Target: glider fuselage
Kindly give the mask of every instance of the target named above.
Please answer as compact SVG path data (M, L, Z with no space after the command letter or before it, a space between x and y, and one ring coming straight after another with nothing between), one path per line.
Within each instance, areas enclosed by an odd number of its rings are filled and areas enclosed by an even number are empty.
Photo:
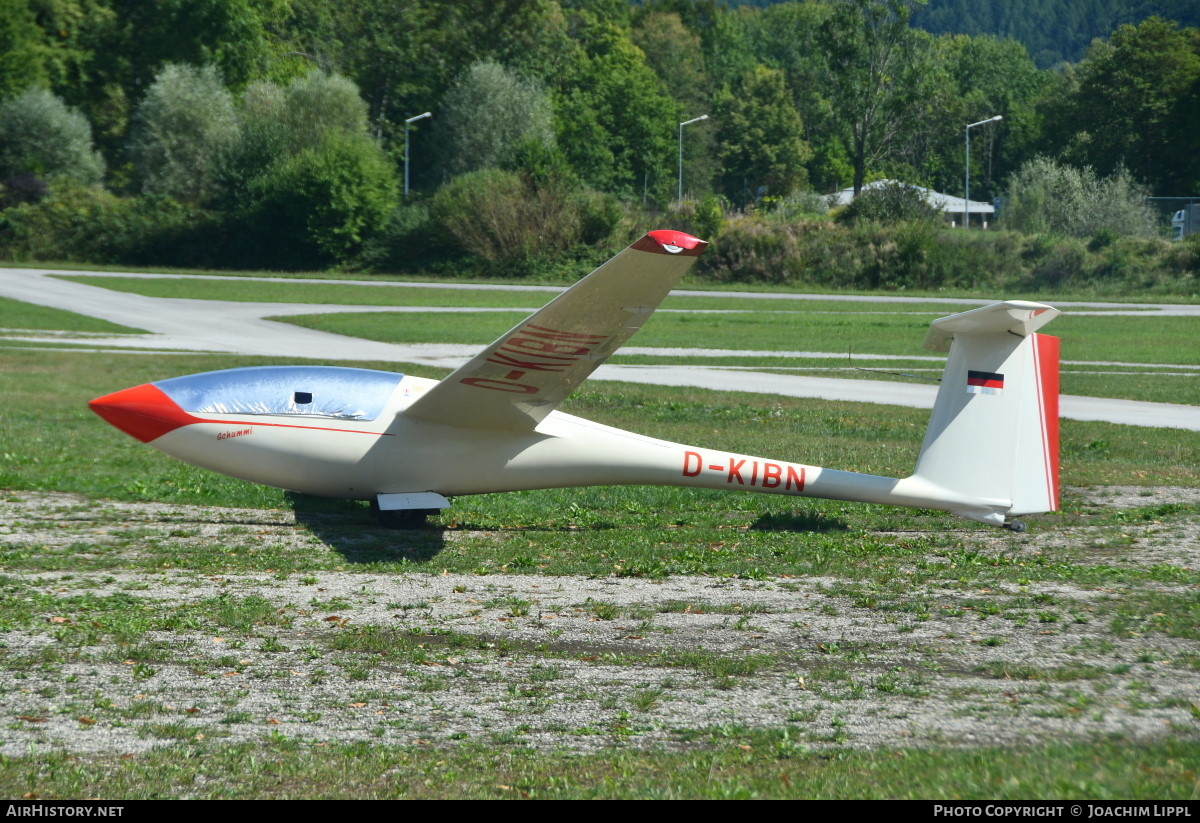
M434 491L445 496L591 485L671 485L947 508L955 500L943 490L931 495L912 479L898 480L680 444L634 433L557 411L550 412L533 431L502 431L466 428L407 417L403 411L439 381L394 373L394 386L386 388L386 373L346 368L267 367L228 370L171 379L118 392L92 401L92 408L117 427L172 456L201 467L253 482L326 497L370 499L383 495ZM304 407L358 383L352 407L335 398L336 417ZM216 399L192 386L219 385L222 395ZM275 400L264 400L263 385L272 386ZM296 406L297 395L311 402ZM285 413L261 413L273 407Z

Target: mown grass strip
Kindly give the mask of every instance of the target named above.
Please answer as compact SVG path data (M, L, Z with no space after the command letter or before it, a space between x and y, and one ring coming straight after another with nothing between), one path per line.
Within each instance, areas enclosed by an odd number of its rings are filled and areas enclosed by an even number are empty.
M145 333L143 330L123 326L103 320L72 312L0 297L0 329L91 332L98 333L129 334Z
M354 283L297 283L223 279L185 278L142 278L91 276L60 276L65 280L112 290L159 298L179 298L252 302L303 303L338 305L432 306L500 308L505 307L535 307L547 302L555 293L548 291L507 291L491 289L412 287L382 281L377 285L362 285ZM930 315L946 314L955 310L953 305L934 303L877 304L868 302L799 300L790 298L771 299L761 298L671 296L664 303L664 308L684 310L879 313L918 313ZM962 303L963 308L971 307L973 302Z
M1037 747L933 750L897 749L868 752L810 749L795 729L750 730L734 726L679 731L680 741L691 741L683 750L607 748L591 754L571 755L523 749L520 739L488 745L432 741L419 745L342 744L292 740L278 734L259 744L230 744L212 740L184 743L129 757L86 757L56 753L0 758L0 793L49 800L100 796L116 800L169 798L256 799L438 799L761 798L1003 800L1193 799L1200 754L1192 741L1171 740L1152 744L1135 744L1123 739Z
M926 355L922 344L932 316L906 313L883 315L749 312L734 314L684 314L656 313L629 344L638 346L769 351L808 351L903 355ZM1200 317L1148 317L1069 315L1057 319L1045 331L1061 338L1064 360L1196 365L1200 360L1194 341L1200 336ZM305 327L390 343L436 342L486 345L524 318L518 313L404 315L365 312L352 314L304 315L274 318Z

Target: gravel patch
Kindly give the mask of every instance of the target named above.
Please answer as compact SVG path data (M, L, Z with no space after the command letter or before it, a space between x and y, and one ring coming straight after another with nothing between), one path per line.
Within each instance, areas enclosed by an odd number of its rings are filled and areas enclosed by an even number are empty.
M16 756L49 749L81 754L136 753L190 739L249 741L276 734L314 741L444 745L473 740L582 752L608 746L689 745L726 727L789 727L798 743L812 748L1021 744L1118 734L1131 741L1200 735L1200 643L1138 626L1116 630L1113 610L1147 596L1196 597L1195 587L1166 584L1093 586L1036 582L977 589L914 585L897 594L863 591L858 580L808 577L757 581L679 577L662 580L355 571L213 575L174 569L32 572L0 569L0 593L13 615L37 603L29 619L5 619L0 637L0 755ZM8 493L0 507L0 546L43 546L45 551L85 551L126 544L130 534L203 543L233 532L309 550L318 540L291 512L91 501L60 493ZM977 537L976 552L1059 559L1115 558L1136 568L1163 564L1197 569L1200 522L1175 519L1168 526L1142 521L1113 528L1071 527L1018 537ZM123 598L126 608L158 617L179 615L179 626L116 641L84 642L89 632L110 630L94 612L83 618L63 606L80 597ZM1200 501L1197 489L1112 489L1082 491L1089 503L1119 508ZM270 619L241 627L215 616L224 607L256 610ZM449 531L447 541L471 538Z

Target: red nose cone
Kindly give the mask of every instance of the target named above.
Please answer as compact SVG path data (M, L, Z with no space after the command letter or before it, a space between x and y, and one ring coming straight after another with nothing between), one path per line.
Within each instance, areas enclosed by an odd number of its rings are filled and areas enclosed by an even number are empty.
M145 384L100 397L90 401L89 408L113 426L143 442L149 442L179 427L201 421L184 411L162 391L152 384Z

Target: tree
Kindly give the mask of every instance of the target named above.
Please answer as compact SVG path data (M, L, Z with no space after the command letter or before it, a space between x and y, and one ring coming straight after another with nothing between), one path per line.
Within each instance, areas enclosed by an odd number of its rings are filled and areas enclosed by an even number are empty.
M995 181L1004 179L1027 157L1040 132L1042 119L1035 107L1051 86L1052 74L1038 70L1023 45L1016 41L983 35L977 36L956 35L941 37L938 41L951 93L943 97L944 113L937 119L948 126L940 136L930 176L934 187L943 191L958 191L963 177L963 127L997 114L1003 117L1003 122L972 133L972 191L985 197L994 192Z
M368 130L368 110L356 84L348 77L315 70L287 85L284 90L278 124L283 129L287 145L292 150L316 146L330 131L346 134L365 134Z
M665 92L690 110L703 105L708 100L710 83L705 66L700 37L687 29L678 14L655 11L642 16L637 26L631 30L632 41L643 51L646 62L661 80Z
M289 12L288 0L38 0L48 14L44 23L52 43L62 38L67 44L53 51L62 68L51 66L52 84L71 104L79 106L93 123L100 145L111 161L118 158L127 141L131 112L163 66L171 62L196 66L215 65L225 83L237 91L266 72L286 48L276 33Z
M746 7L734 8L716 7L704 16L705 24L701 34L707 69L717 87L730 88L754 68L757 62L750 46L748 27L757 11Z
M570 48L563 11L556 0L460 0L450 3L439 0L358 0L351 4L332 4L324 0L294 0L290 36L300 50L313 58L323 69L343 74L356 82L368 104L374 133L387 143L403 139L403 119L436 106L436 102L472 63L491 60L529 77L547 77L560 74Z
M6 99L31 86L44 84L47 78L42 59L45 38L37 23L27 0L0 0L0 99Z
M662 93L674 100L682 120L712 113L710 79L707 74L700 37L687 29L678 14L654 11L642 16L632 33L633 42L644 52L647 63L659 77ZM718 169L713 128L698 124L688 129L683 145L684 165L684 191L702 195L710 191L712 180Z
M44 89L31 89L0 105L0 180L22 173L31 173L40 177L66 179L86 186L100 183L106 166L101 156L93 148L91 127L81 113L68 107L56 96Z
M820 190L833 190L852 177L852 173L846 160L846 152L831 118L833 110L829 97L830 81L825 32L833 6L823 2L785 2L765 7L754 15L744 15L748 53L761 65L782 71L805 130L803 136L812 148L813 156L808 165L810 183Z
M365 135L368 129L367 109L354 83L345 77L316 70L283 86L265 80L250 85L242 95L239 138L222 167L221 181L236 202L254 197L248 193L251 183L275 164L318 145L332 132L348 135Z
M435 127L440 133L445 167L453 174L512 163L522 145L531 143L544 149L554 143L553 114L549 96L540 83L523 79L497 63L486 61L474 64L444 96Z
M676 177L667 170L674 170L675 129L680 112L676 104L662 92L657 77L647 64L643 52L632 43L627 32L581 13L578 37L580 44L573 51L555 99L558 142L573 168L589 185L611 192L639 193L647 183L660 196L665 196Z
M758 188L765 188L772 194L785 196L807 182L805 164L811 157L811 150L802 138L803 124L792 103L792 96L786 85L782 72L760 66L741 80L737 89L722 100L717 113L718 144L723 166L723 190L736 203L744 203L753 199Z
M33 85L47 86L71 105L81 105L84 101L82 91L89 64L95 57L89 39L94 31L106 26L113 16L107 0L0 0L0 99L9 97ZM115 51L108 51L102 57L108 61L122 58Z
M906 128L917 121L919 114L910 104L920 100L920 91L912 86L921 74L912 70L917 55L916 38L907 24L913 12L924 4L924 0L834 0L832 12L823 30L829 56L831 119L847 148L852 169L855 195L860 192L869 166L891 156Z
M1185 26L1200 26L1200 6L1193 0L1009 0L931 0L927 8L914 15L913 24L934 34L959 33L975 36L988 35L1014 38L1026 47L1038 67L1048 69L1079 61L1095 38L1105 38L1121 24L1134 24L1153 15L1176 21Z
M1193 194L1190 187L1200 183L1200 159L1195 149L1196 98L1200 84L1200 29L1182 29L1159 18L1151 18L1136 26L1126 25L1118 28L1107 42L1097 41L1077 70L1078 89L1069 98L1054 135L1066 145L1062 155L1073 163L1093 165L1100 174L1110 174L1122 165L1160 194Z
M233 101L213 65L202 68L169 63L159 72L136 113L131 151L143 192L168 196L185 203L201 203L215 192L220 164L237 139L239 132L238 120Z
M352 80L316 71L285 86L267 82L252 84L242 96L243 127L221 177L230 192L229 229L243 264L310 269L350 259L369 238L383 230L396 205L397 185L394 165L387 157L378 141L369 136L366 108Z

